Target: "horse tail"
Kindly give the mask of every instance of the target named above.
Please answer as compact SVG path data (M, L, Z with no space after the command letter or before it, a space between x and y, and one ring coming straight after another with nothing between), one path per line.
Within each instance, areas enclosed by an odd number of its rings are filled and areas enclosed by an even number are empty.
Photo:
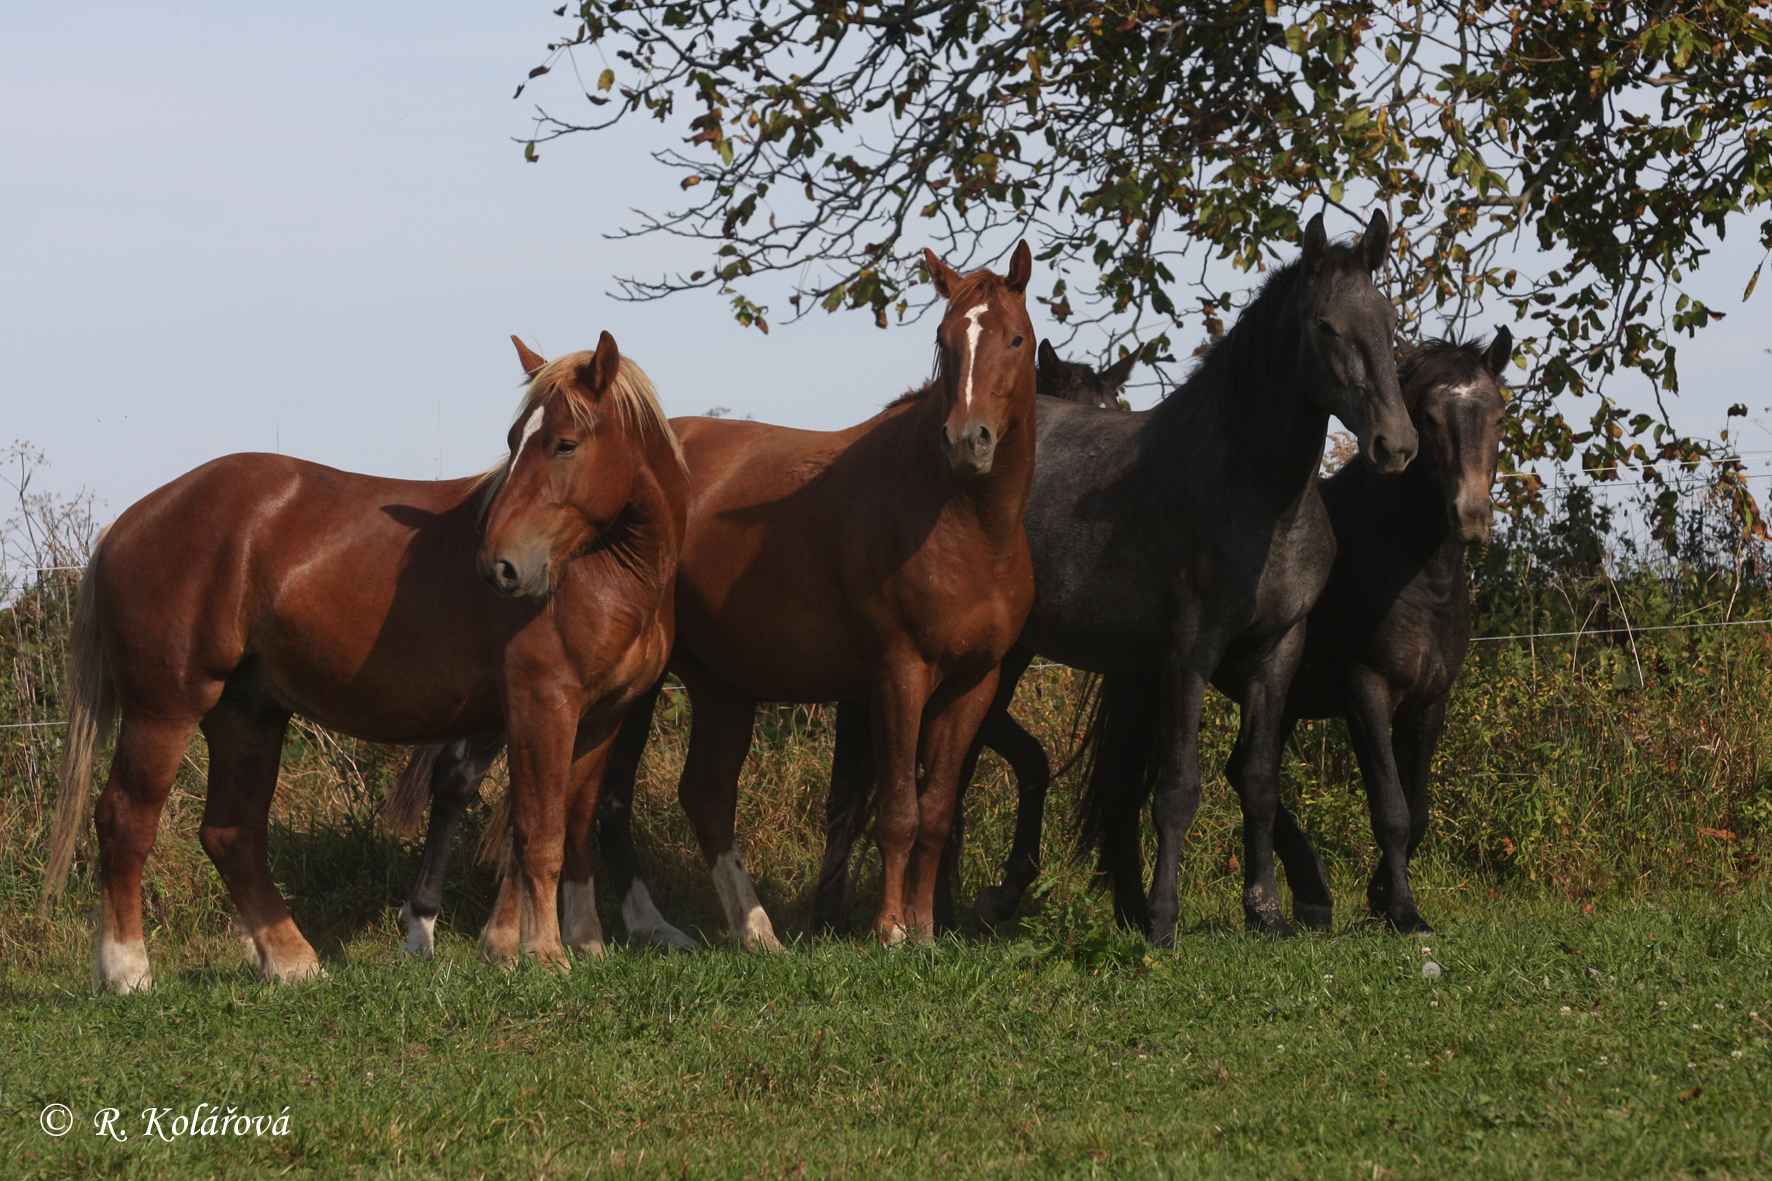
M1092 753L1094 746L1093 740L1103 679L1099 673L1084 673L1070 727L1070 750L1064 762L1054 771L1053 778L1058 779L1068 774L1081 761Z
M1085 781L1076 806L1077 841L1075 852L1080 861L1099 851L1105 856L1107 835L1118 819L1141 811L1154 789L1157 768L1154 753L1154 696L1145 678L1121 673L1103 676L1086 733L1071 762L1085 758Z
M444 744L434 743L413 749L380 809L380 816L385 827L396 836L409 837L417 835L431 802L433 776L438 759L444 749Z
M510 794L508 789L499 799L491 814L485 827L477 851L477 859L482 863L495 865L501 879L509 873L511 866L511 830L512 824Z
M81 833L90 810L92 762L98 745L109 735L117 715L116 694L105 656L100 620L101 593L96 573L104 542L102 533L97 548L85 567L77 593L67 666L68 716L57 805L48 848L48 859L39 910L44 915L60 896L70 873Z

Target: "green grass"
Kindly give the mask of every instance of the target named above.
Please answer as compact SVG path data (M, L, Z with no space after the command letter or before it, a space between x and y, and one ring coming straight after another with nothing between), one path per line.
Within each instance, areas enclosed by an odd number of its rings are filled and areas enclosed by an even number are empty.
M1016 938L881 951L858 941L812 941L771 959L718 950L675 956L619 949L562 977L482 966L466 933L446 932L436 963L402 962L391 916L345 942L323 983L281 990L258 984L225 934L150 937L160 981L147 996L101 999L88 993L85 955L69 946L0 975L0 1159L8 1176L350 1175L573 1176L594 1172L697 1176L1043 1174L1289 1177L1769 1176L1772 1165L1772 896L1762 890L1576 902L1524 885L1501 893L1430 872L1421 896L1444 930L1422 942L1360 924L1279 944L1237 932L1231 883L1190 894L1179 948L1158 953L1110 929L1098 896L1059 888ZM142 1107L191 1109L201 1102L290 1118L288 1136L143 1140ZM39 1111L52 1101L74 1109L75 1131L57 1141L39 1131ZM128 1144L94 1137L89 1121L102 1106L122 1107ZM1445 973L1433 981L1420 972L1427 947Z

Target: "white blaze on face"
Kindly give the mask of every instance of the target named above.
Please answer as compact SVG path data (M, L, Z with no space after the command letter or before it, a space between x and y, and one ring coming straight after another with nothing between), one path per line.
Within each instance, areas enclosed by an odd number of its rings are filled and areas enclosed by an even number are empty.
M962 391L962 405L969 413L971 408L974 368L977 342L982 333L981 317L989 310L987 305L981 303L964 314L969 324L966 332L967 346Z
M539 403L531 412L526 421L517 446L507 471L507 480L511 476L530 440L540 429L545 415L545 407Z

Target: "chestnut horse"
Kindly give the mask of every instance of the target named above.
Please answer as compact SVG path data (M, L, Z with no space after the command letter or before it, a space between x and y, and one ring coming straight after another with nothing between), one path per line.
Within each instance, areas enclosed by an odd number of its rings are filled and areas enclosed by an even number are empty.
M339 731L382 742L509 734L515 883L486 929L482 944L493 959L514 960L518 944L544 964L564 963L555 900L565 841L568 776L593 798L612 737L627 705L660 677L673 639L675 575L687 499L682 453L645 375L604 332L597 347L544 365L517 342L531 379L508 438L509 460L482 476L433 483L373 478L277 455L239 454L211 461L128 508L103 537L82 577L73 639L74 701L44 901L53 900L67 877L85 810L93 749L115 717L121 721L108 783L97 802L99 910L95 968L99 985L126 992L152 983L142 932L141 877L165 799L193 731L203 730L211 758L200 840L224 880L267 979L291 982L319 974L320 965L268 873L265 830L287 723L296 712Z
M810 432L728 419L674 419L692 470L688 525L679 577L677 644L669 664L688 689L694 721L678 793L712 873L729 926L748 950L781 947L741 862L734 831L738 780L759 702L852 700L869 704L884 895L873 927L882 942L932 937L935 878L950 824L958 774L994 696L1000 660L1020 630L1034 595L1022 514L1033 472L1034 334L1024 305L1032 254L1022 242L1005 277L984 269L962 276L926 250L926 263L947 308L937 332L938 376L866 422L838 432ZM616 882L630 883L622 912L632 935L679 947L688 941L660 917L625 857L633 775L646 739L656 690L624 721L605 789L604 823L620 830L616 841L603 840ZM460 746L427 753L436 803L417 895L435 896L452 825L485 762Z

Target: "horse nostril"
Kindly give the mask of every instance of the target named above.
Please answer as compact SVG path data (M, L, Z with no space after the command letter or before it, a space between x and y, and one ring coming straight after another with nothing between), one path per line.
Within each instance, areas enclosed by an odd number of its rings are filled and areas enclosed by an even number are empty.
M513 563L504 559L499 559L495 565L495 577L499 586L506 588L514 586L518 581L517 571Z

